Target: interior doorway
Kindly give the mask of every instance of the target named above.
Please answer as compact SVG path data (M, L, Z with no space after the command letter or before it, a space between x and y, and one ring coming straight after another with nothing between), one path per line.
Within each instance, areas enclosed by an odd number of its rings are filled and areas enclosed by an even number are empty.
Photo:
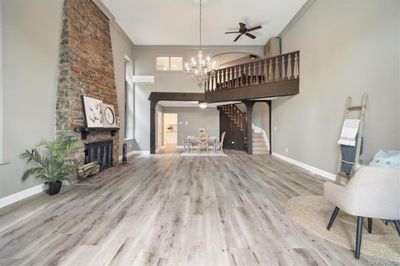
M164 113L164 127L163 125L164 131L164 145L167 146L177 146L177 135L178 137L177 131L178 117L177 113Z

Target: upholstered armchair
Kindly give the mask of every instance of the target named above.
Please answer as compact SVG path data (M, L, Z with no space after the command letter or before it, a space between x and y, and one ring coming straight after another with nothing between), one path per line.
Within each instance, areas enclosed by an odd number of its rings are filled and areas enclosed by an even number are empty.
M393 222L400 237L400 168L380 168L376 167L362 166L354 175L345 186L338 185L328 181L324 185L324 195L326 199L336 206L326 229L330 230L339 211L342 210L349 214L356 216L357 218L356 243L355 258L359 260L362 235L362 225L364 217L368 219L368 231L372 234L372 219L375 218Z

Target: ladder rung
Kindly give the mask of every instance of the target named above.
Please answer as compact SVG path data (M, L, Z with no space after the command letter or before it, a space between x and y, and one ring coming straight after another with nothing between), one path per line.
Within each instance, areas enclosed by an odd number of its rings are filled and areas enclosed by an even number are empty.
M354 162L344 161L346 160L341 160L342 163L345 163L354 165Z
M347 108L349 111L357 110L361 110L362 108L362 106L351 106Z

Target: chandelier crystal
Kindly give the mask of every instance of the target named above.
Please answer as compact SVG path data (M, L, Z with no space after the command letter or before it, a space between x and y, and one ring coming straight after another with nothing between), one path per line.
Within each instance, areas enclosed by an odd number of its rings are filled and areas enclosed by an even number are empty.
M214 76L215 62L211 62L210 57L208 56L204 57L202 51L202 0L200 0L200 10L199 33L200 37L199 50L197 55L197 59L194 57L192 57L190 62L185 64L186 72L191 79L196 82L197 85L200 89L205 90L205 85L207 81L209 76Z

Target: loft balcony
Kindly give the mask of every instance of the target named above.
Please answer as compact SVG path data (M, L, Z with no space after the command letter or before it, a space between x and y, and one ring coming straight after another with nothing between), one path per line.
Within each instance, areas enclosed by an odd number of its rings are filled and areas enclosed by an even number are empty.
M209 73L209 78L205 85L205 101L210 103L217 102L245 100L270 97L294 95L299 93L299 74L300 52L297 51L289 53L263 59L255 60L251 62L216 70L213 74Z

